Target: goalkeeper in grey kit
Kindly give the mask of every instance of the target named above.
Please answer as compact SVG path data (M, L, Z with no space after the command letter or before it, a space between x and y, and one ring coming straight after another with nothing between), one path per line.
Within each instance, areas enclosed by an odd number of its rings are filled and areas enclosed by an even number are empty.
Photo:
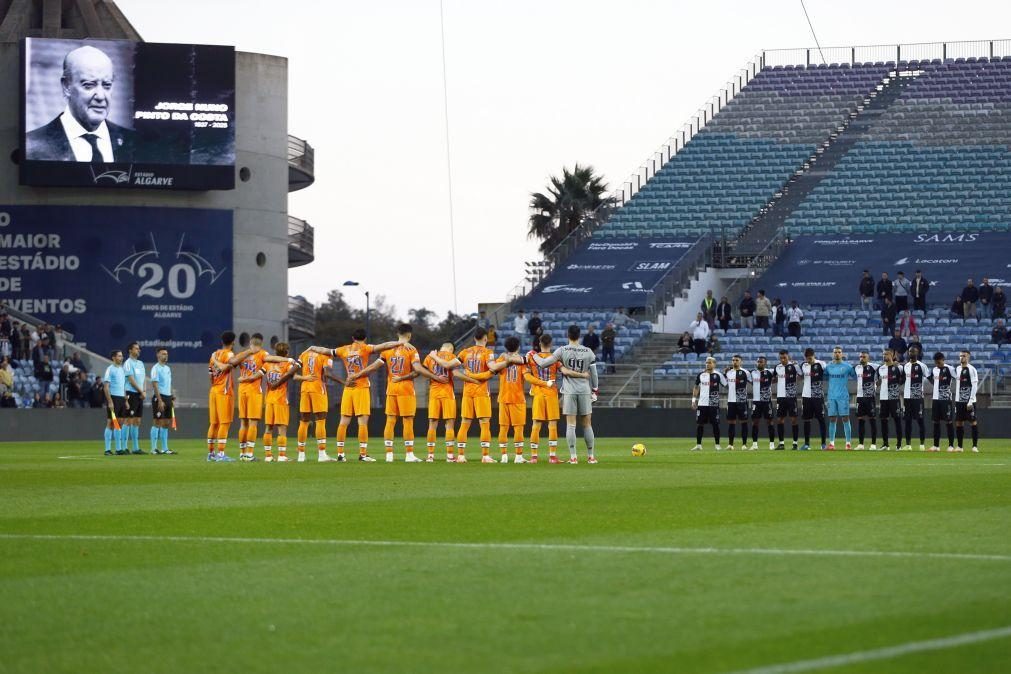
M594 352L579 343L580 330L578 326L572 325L567 330L568 344L557 349L548 357L540 357L535 350L527 355L540 367L547 367L559 361L570 372L564 375L559 391L562 396L562 412L566 417L567 424L566 437L570 455L569 464L578 464L576 449L577 416L582 422L584 439L588 454L588 463L596 465L597 461L594 452L594 444L595 438L591 424L592 404L596 399L598 383Z

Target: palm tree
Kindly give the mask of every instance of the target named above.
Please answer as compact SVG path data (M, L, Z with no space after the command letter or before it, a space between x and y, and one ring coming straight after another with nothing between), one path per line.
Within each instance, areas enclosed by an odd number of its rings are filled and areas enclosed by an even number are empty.
M540 251L546 254L550 252L567 236L581 225L587 217L606 200L602 197L607 187L602 177L597 175L591 166L582 166L577 163L571 171L563 166L562 177L550 177L547 193L537 192L531 194L528 237L541 239Z

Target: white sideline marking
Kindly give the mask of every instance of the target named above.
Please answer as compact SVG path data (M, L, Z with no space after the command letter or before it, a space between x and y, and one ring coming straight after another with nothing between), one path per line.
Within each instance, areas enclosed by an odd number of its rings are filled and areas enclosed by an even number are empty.
M945 649L975 643L1003 638L1011 636L1011 625L1005 627L960 634L936 639L912 642L886 647L788 663L784 663L738 671L731 674L786 674L812 671L865 662L892 658L913 653Z
M89 456L81 455L71 455L69 456L61 456L57 457L58 459L73 460L101 460L102 457Z
M0 539L15 540L63 540L96 541L218 543L372 547L423 547L459 549L520 550L575 552L678 554L857 557L916 558L958 560L1011 561L1011 555L989 554L903 551L787 549L765 548L736 548L641 546L613 546L597 545L482 542L458 542L436 541L273 538L202 536L51 534L30 534L0 533Z

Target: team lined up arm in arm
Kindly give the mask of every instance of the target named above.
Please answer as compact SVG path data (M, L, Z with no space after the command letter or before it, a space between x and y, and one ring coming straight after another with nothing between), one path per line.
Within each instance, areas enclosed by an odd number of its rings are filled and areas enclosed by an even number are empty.
M394 382L404 381L422 376L439 383L448 383L449 379L445 376L437 375L426 368L419 362L415 361L412 365L412 372L406 375L396 377L392 378Z

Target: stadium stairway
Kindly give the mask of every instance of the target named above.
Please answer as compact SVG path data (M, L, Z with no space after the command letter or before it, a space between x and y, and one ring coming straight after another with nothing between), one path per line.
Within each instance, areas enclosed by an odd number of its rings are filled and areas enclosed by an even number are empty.
M735 255L755 255L761 252L786 220L856 144L860 140L867 137L872 127L886 109L900 97L912 78L893 75L884 78L881 82L830 136L817 150L815 154L792 176L784 188L774 196L770 203L749 225L733 247Z

